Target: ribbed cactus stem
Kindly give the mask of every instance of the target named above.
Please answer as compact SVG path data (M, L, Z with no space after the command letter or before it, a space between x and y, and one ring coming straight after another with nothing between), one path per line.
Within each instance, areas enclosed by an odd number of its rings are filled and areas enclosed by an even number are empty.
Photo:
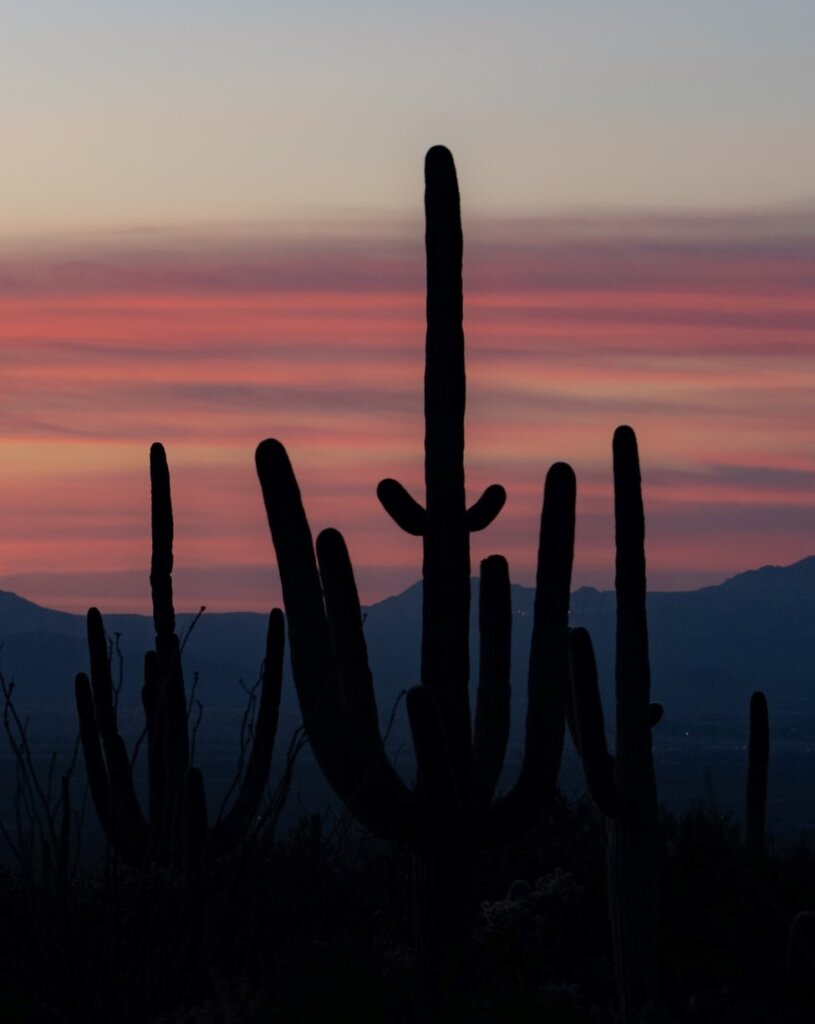
M464 354L462 279L462 237L459 192L452 155L442 146L430 148L425 161L425 193L427 270L425 398L425 467L426 501L424 510L392 479L381 482L378 492L385 509L403 529L423 536L423 594L421 680L435 695L444 722L458 786L468 794L472 784L472 742L469 698L470 532L485 528L499 512L506 498L503 488L493 484L469 511L466 506L464 475L464 420L466 393Z
M506 561L495 555L481 564L481 670L473 736L469 695L470 533L489 526L505 502L504 488L492 484L469 509L465 501L464 470L465 371L462 320L462 241L459 195L452 156L444 147L433 147L426 157L427 323L425 389L425 506L417 501L394 479L381 480L377 492L382 505L401 529L423 539L423 596L421 684L408 693L408 712L417 759L417 788L408 790L391 768L383 748L351 562L341 536L330 528L317 536L317 568L311 534L289 459L281 443L270 439L259 444L256 459L287 612L294 679L312 749L329 782L359 821L381 836L409 843L414 850L419 956L428 990L438 992L442 978L453 972L472 928L471 865L475 850L510 840L533 823L553 793L562 751L564 707L568 680L568 609L574 535L575 484L573 470L560 462L549 471L544 494L530 663L524 759L519 779L505 796L492 800L505 755L509 717L510 588Z
M751 695L749 724L748 757L745 812L745 850L748 858L754 866L759 866L764 859L765 851L765 828L769 751L769 732L768 707L765 695L759 690Z

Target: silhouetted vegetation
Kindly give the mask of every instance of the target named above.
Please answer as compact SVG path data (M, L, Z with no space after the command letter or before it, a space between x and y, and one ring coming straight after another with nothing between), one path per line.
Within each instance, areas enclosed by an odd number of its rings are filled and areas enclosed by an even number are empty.
M293 671L306 734L323 773L348 809L338 818L310 813L283 839L272 828L287 796L301 735L295 735L276 796L267 785L282 686L283 615L271 612L258 711L252 691L244 724L253 719L253 741L241 743L232 808L209 827L201 773L194 763L195 730L184 685L172 592L173 525L168 466L162 445L151 448L152 536L151 586L156 644L144 661L144 734L130 755L119 730L113 664L118 648L95 608L87 616L91 673L76 676L76 697L88 790L106 837L106 854L95 871L77 872L86 797L71 802L76 753L57 781L53 758L42 780L32 757L28 729L2 676L5 730L17 767L14 826L2 828L16 867L0 874L0 1021L41 1024L366 1021L393 1024L424 1021L720 1024L810 1021L815 999L815 853L805 840L778 850L765 829L769 736L767 701L757 692L751 704L744 831L710 800L674 817L659 809L650 740L663 709L650 701L643 511L637 442L630 427L617 428L613 446L617 543L616 752L607 748L591 638L568 622L575 522L575 478L569 466L558 462L547 474L541 517L523 759L519 779L503 794L498 787L509 736L511 609L508 564L497 554L480 563L480 667L474 716L469 699L470 534L491 524L506 498L494 484L468 509L464 489L464 356L459 195L452 156L436 146L426 160L427 272L425 507L394 480L381 481L378 498L400 528L424 540L421 684L407 693L407 711L416 754L416 785L403 782L385 752L351 560L339 532L325 529L314 546L293 469L279 441L262 442L256 458L286 603ZM556 788L567 718L592 798L569 803ZM147 742L148 812L140 810L132 767L143 739Z
M172 597L173 525L169 472L164 448L156 442L150 451L152 550L150 581L157 646L145 656L142 698L145 715L149 789L148 815L143 814L135 791L131 760L117 726L116 700L103 621L98 609L90 608L87 619L91 674L79 673L76 677L76 698L87 777L96 812L110 844L128 865L143 868L152 863L171 864L188 871L197 868L203 855L216 855L237 844L253 826L267 783L277 725L282 679L284 632L282 613L276 609L270 613L260 699L250 755L242 771L237 795L231 809L209 828L202 774L192 763L189 715Z
M329 1018L401 1023L424 1019L416 983L413 907L408 895L412 864L406 847L377 842L346 819L330 823L308 816L284 841L251 841L187 879L162 868L142 873L121 865L72 882L67 889L42 884L28 891L9 873L0 878L0 1021L76 1023L186 1021L306 1022ZM477 859L473 875L473 951L463 1012L474 1022L544 1020L613 1024L616 1000L606 888L604 821L588 802L569 805L557 797L539 822L521 839ZM765 875L758 879L745 865L740 832L716 807L698 806L677 819L663 815L660 830L666 841L662 870L660 969L664 1020L682 1022L805 1022L812 1011L788 995L786 931L796 906L813 905L815 854L806 844L769 857ZM804 997L811 997L811 973L797 972Z

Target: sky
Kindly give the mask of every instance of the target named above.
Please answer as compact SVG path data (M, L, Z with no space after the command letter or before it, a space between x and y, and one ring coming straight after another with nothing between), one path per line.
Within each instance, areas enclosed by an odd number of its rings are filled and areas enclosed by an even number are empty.
M815 7L809 2L477 2L269 2L34 0L4 12L0 51L0 138L0 588L64 610L149 610L149 444L164 441L170 463L176 524L175 589L178 609L265 610L281 598L255 470L254 446L277 436L289 449L314 531L335 525L348 540L364 602L398 592L420 577L420 541L400 534L374 498L377 481L392 475L422 494L424 287L422 165L427 147L442 142L455 154L462 197L468 385L466 470L470 500L492 481L507 487L508 503L495 525L473 540L473 563L496 551L507 555L514 581L532 584L543 478L552 461L570 461L579 480L575 585L613 586L612 432L625 421L638 432L643 473L650 588L688 590L767 563L787 564L815 552L815 62Z

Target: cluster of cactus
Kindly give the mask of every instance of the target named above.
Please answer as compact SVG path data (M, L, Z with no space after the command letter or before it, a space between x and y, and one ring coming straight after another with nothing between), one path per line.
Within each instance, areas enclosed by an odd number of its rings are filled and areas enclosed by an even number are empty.
M283 612L274 608L269 617L261 691L251 750L233 806L222 818L209 827L202 774L191 763L188 712L172 594L173 522L168 465L163 447L156 442L150 452L152 551L150 579L156 646L145 655L142 700L145 715L148 770L148 813L144 815L135 790L131 760L118 729L116 699L102 614L95 607L88 610L87 625L91 672L76 675L75 690L83 752L92 802L109 843L123 861L140 869L154 863L193 868L205 853L215 856L235 846L245 835L257 813L268 778L278 719L284 646Z
M429 993L460 968L474 921L471 887L471 865L476 850L511 840L538 818L554 791L563 746L568 675L568 612L574 537L575 481L571 467L559 462L550 468L544 489L528 682L525 748L519 778L505 795L494 797L509 733L510 589L506 560L494 555L481 563L480 605L481 653L475 721L471 719L469 691L470 534L489 526L505 503L504 489L494 484L469 508L465 505L464 466L465 371L462 320L462 241L458 187L452 157L444 147L434 147L426 157L427 324L425 390L425 507L394 480L381 481L377 494L386 511L403 530L423 540L423 595L421 683L407 693L407 707L418 767L415 788L408 787L390 766L381 735L355 580L344 540L335 529L323 530L315 547L286 449L276 440L263 441L257 449L257 466L279 569L287 616L293 672L307 735L325 777L358 820L378 836L410 844L414 852L417 946Z
M504 795L496 795L509 737L512 608L507 560L496 554L481 561L479 600L480 659L474 715L470 706L470 534L491 525L507 497L502 486L492 484L472 506L466 505L464 461L465 376L462 281L462 237L458 186L452 157L444 147L433 147L426 157L427 336L424 390L426 502L423 506L392 478L378 484L378 500L399 528L423 541L423 598L420 683L407 693L407 710L416 758L416 785L406 785L389 761L381 731L354 573L344 539L334 528L321 531L315 546L289 456L280 441L266 440L257 447L256 461L287 612L293 674L306 734L326 779L362 826L385 839L407 844L413 849L417 947L427 995L435 1003L463 965L475 920L471 881L476 852L512 840L537 820L554 794L567 722L593 799L606 820L608 899L620 1017L625 1024L639 1021L656 1000L658 971L659 819L651 736L663 709L650 700L643 506L637 439L629 426L618 427L612 440L616 539L616 751L608 750L592 641L586 629L568 627L575 524L575 477L569 465L556 462L546 476L540 525L523 758L519 777ZM209 827L202 774L191 762L189 719L172 595L173 523L168 466L163 446L154 443L150 455L152 534L151 591L156 644L145 657L142 699L146 722L149 804L145 815L136 794L131 759L120 734L108 643L100 611L91 607L87 619L91 672L75 677L81 741L92 800L108 841L123 861L137 867L159 864L194 868L206 854L219 855L237 844L255 820L267 781L278 720L284 646L284 615L275 608L269 618L261 695L250 756L232 809ZM769 734L766 698L758 691L751 699L744 844L752 865L764 863ZM572 876L558 873L530 884L516 881L505 900L481 905L484 919L493 930L527 922L556 898L574 899ZM813 1002L815 914L803 912L794 919L789 950L791 988ZM56 846L66 862L69 792L63 779L63 826Z
M625 426L616 429L613 442L613 463L616 535L616 754L612 757L607 748L597 670L590 636L584 628L572 629L570 636L572 680L569 719L572 735L583 765L590 794L607 821L607 871L609 908L620 1013L624 1021L636 1020L643 1009L655 1002L657 980L658 882L659 846L657 790L652 753L651 729L662 719L662 705L650 702L650 672L646 610L646 582L644 544L644 518L637 444L633 430Z

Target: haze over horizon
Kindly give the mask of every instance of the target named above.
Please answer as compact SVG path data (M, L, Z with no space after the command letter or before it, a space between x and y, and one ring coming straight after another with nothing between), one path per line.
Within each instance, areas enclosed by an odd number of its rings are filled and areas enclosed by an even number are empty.
M555 459L572 462L579 480L575 584L609 588L614 580L610 436L620 422L637 430L643 467L649 582L653 589L691 589L764 564L790 564L815 550L815 135L811 128L813 6L799 0L686 5L590 5L507 3L381 5L359 0L340 9L316 0L278 11L256 2L146 3L129 11L83 0L59 11L24 5L9 13L0 49L13 97L2 116L6 159L0 219L0 586L51 608L133 611L149 609L149 444L161 439L169 456L176 521L176 598L184 609L264 610L281 599L253 461L254 446L273 435L289 448L314 532L331 524L346 533L365 603L402 590L420 576L421 545L394 528L376 503L375 484L391 475L421 493L424 303L421 159L430 144L445 143L455 156L462 195L468 383L467 478L471 494L495 481L506 485L509 502L494 526L474 539L473 562L497 550L508 556L514 581L531 584L544 474Z

